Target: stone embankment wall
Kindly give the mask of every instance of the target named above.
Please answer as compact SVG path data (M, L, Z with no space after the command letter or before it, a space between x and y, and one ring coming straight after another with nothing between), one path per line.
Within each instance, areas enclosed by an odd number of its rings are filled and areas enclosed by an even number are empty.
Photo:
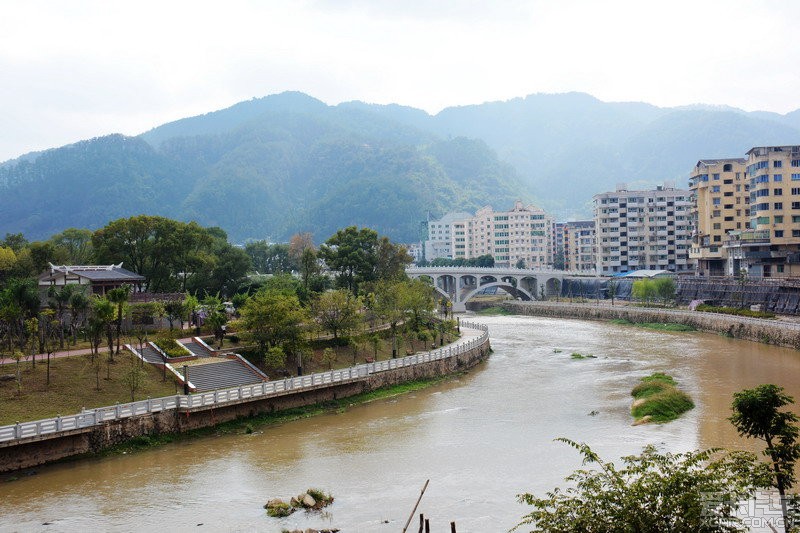
M735 338L800 349L800 325L776 320L748 318L722 314L682 310L647 308L621 305L611 306L608 302L598 305L549 302L510 302L502 305L508 310L518 314L547 317L598 320L624 319L631 322L644 323L672 323L688 325L702 331L712 332Z
M487 358L490 351L489 340L487 336L483 343L465 352L442 359L370 374L355 381L321 385L315 388L275 396L244 400L225 405L174 409L110 421L100 425L64 433L46 438L40 438L0 445L0 472L6 472L35 466L77 455L95 453L138 437L175 433L213 426L231 420L334 400L414 380L433 378L447 375L471 368Z

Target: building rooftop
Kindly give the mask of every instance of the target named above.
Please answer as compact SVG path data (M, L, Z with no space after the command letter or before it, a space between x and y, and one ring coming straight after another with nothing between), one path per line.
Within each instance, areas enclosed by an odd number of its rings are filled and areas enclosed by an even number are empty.
M109 265L53 265L51 262L49 272L44 273L40 278L40 281L49 281L59 277L71 274L85 278L91 281L114 281L129 282L133 283L146 281L144 277L122 267L122 263Z

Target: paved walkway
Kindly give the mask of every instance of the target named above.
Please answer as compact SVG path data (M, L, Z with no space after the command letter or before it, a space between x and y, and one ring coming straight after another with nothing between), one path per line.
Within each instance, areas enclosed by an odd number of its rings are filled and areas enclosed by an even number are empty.
M90 348L85 349L77 349L58 351L51 354L51 359L56 358L80 355L86 355L92 353ZM12 358L5 357L7 358L0 358L0 365L11 364L17 362ZM37 361L47 360L47 354L37 354L36 357ZM104 350L101 346L100 351L101 356L107 354L107 350ZM31 359L23 357L22 362L28 361Z

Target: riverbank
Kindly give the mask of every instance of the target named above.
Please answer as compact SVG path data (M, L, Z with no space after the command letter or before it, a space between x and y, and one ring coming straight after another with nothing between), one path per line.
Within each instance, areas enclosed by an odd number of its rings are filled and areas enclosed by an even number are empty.
M255 433L267 428L320 415L346 412L349 408L422 390L459 377L467 371L437 377L422 379L384 387L352 396L269 413L262 413L251 417L239 418L212 426L199 428L180 433L172 433L138 437L96 453L90 453L68 460L132 453L175 442L189 441L199 438L214 436Z
M76 415L0 428L0 472L7 472L60 460L65 458L100 453L127 443L149 445L152 441L174 435L212 428L235 421L290 412L289 417L303 415L293 409L318 407L320 413L332 402L349 403L348 399L385 389L399 391L391 388L418 381L438 378L462 372L473 367L488 357L490 350L489 338L485 326L477 325L473 328L462 324L462 338L453 344L431 352L340 370L254 385L187 396L180 395L92 410Z
M516 302L503 303L502 307L516 314L556 318L569 318L606 321L623 320L636 324L643 323L680 324L702 331L716 333L727 337L793 348L800 349L800 324L775 320L750 318L724 314L682 310L625 306L614 306L604 303L599 305L557 302Z

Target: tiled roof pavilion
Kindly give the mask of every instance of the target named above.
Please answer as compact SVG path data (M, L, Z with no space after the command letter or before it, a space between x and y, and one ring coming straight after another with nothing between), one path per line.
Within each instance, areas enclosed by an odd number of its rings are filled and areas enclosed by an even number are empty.
M51 262L49 270L39 276L39 287L60 286L69 284L90 285L92 293L104 295L107 291L125 284L130 285L138 292L146 280L146 278L122 267L122 263L109 265L53 265Z

